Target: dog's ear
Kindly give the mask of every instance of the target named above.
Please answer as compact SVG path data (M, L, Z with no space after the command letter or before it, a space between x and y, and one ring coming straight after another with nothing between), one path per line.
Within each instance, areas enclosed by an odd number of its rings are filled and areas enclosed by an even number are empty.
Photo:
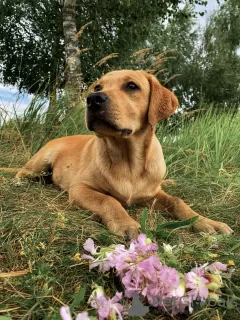
M159 121L167 118L173 114L177 108L178 104L178 100L176 96L169 90L161 85L155 76L151 75L152 74L147 74L147 76L150 86L150 97L148 115L148 120L151 126L153 126L159 122Z

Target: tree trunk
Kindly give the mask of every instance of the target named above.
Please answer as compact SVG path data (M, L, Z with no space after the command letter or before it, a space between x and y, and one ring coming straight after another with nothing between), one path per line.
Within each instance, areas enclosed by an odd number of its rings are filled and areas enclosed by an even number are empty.
M81 85L82 81L81 76L81 72L80 59L78 55L79 50L78 45L78 41L76 38L77 31L76 24L76 0L65 0L63 8L63 28L65 44L65 53L66 67L65 71L66 81L66 90L70 93L72 102L77 102L81 92ZM74 106L70 103L69 108Z

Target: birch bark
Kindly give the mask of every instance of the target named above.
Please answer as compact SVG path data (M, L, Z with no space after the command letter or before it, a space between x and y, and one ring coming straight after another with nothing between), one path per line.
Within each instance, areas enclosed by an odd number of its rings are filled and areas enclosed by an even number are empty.
M66 89L77 90L80 94L82 81L81 76L81 70L80 59L78 55L79 50L78 45L78 41L76 38L77 31L76 24L76 0L65 0L63 8L63 26L65 45L65 52L66 66L67 64L66 71Z

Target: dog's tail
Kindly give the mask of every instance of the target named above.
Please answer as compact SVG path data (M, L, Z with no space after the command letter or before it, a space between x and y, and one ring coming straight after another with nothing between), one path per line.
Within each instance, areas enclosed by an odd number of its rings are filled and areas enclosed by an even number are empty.
M0 171L9 172L18 172L22 169L20 168L11 168L3 167L1 168L0 166Z

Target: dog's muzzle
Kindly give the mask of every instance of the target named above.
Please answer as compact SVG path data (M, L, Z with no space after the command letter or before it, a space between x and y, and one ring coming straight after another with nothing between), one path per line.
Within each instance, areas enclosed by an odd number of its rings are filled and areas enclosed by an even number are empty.
M91 93L87 98L87 108L92 112L98 112L105 107L106 107L109 102L109 100L107 96L103 93L101 92L97 92L95 93Z
M87 122L87 126L90 131L96 131L97 133L97 128L99 125L103 125L117 132L121 132L122 136L127 136L131 134L133 130L125 128L120 128L111 117L108 113L107 107L109 106L110 102L110 100L107 95L101 92L94 92L96 93L91 93L87 98L87 111L86 116Z

